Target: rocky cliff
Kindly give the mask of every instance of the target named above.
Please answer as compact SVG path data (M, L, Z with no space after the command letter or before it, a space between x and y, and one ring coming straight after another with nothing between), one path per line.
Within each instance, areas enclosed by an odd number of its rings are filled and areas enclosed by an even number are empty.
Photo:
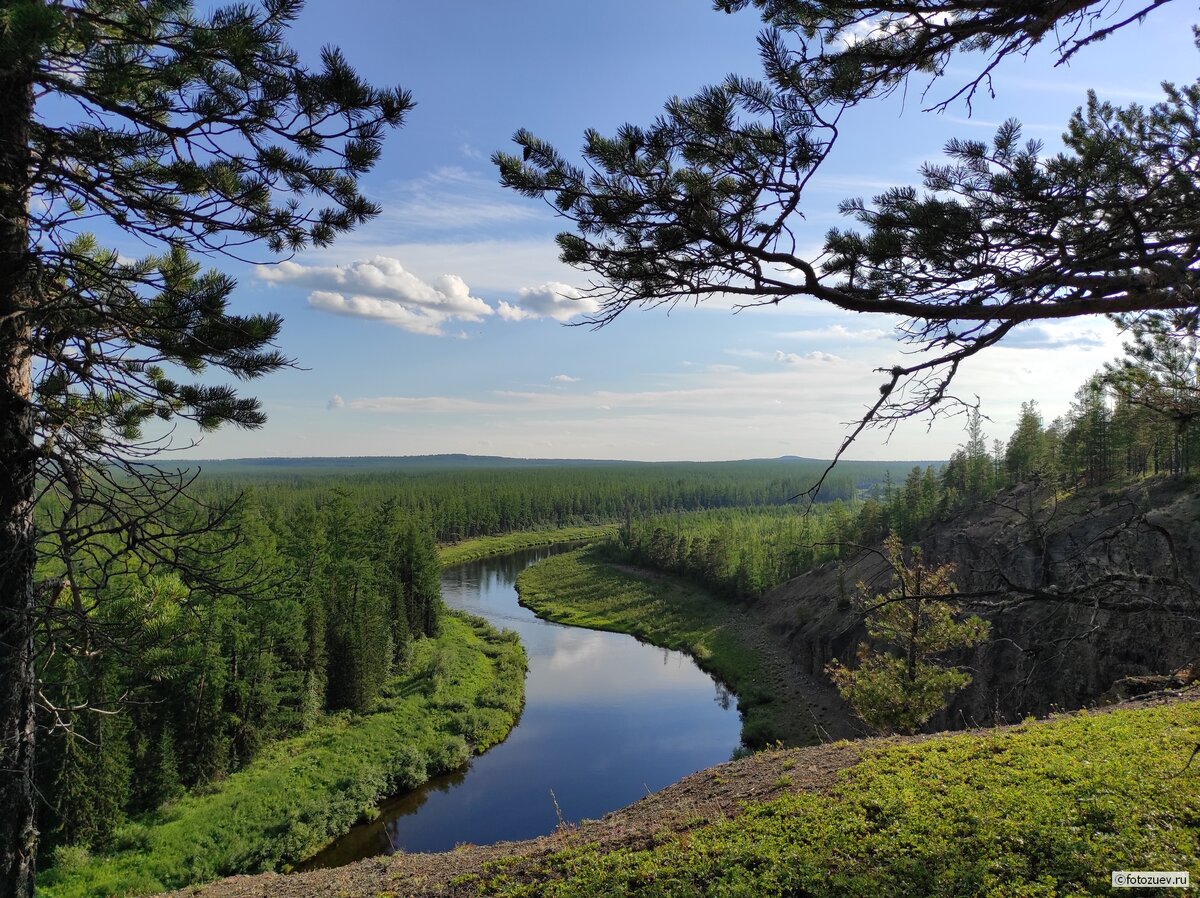
M991 640L957 661L973 671L974 682L932 726L954 728L1002 721L1097 703L1105 694L1138 692L1138 678L1167 675L1196 661L1200 614L1200 484L1161 480L1116 490L1084 489L1063 500L1042 486L1025 485L930 528L919 540L930 563L953 562L963 601L993 623ZM818 676L831 659L851 660L866 634L852 601L860 582L879 592L890 584L890 570L878 551L864 550L790 581L766 595L755 609L788 647L801 666Z

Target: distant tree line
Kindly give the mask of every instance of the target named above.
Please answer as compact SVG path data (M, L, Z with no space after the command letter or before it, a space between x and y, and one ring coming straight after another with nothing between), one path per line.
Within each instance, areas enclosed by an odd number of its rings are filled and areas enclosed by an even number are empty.
M800 460L740 461L739 462L569 465L547 468L494 468L423 472L392 471L338 474L326 470L310 475L286 468L213 475L204 488L214 501L227 500L252 483L265 504L288 506L302 492L322 491L339 484L368 504L393 499L405 512L427 521L439 543L450 543L473 537L538 528L624 520L630 516L664 512L786 504L810 486L824 467L824 463ZM820 497L823 501L848 500L887 475L889 463L853 463L830 477Z

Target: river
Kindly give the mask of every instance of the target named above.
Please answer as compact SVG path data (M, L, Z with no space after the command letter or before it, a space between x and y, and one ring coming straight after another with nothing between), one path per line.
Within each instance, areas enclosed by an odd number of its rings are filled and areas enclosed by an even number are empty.
M629 636L564 626L540 620L517 602L515 578L527 566L567 547L527 550L447 568L442 577L442 593L447 606L482 616L497 626L516 630L529 656L525 709L507 740L478 757L465 768L383 803L377 820L357 826L304 865L305 869L337 866L367 857L403 850L411 852L445 851L460 843L486 844L545 835L562 822L598 818L698 770L727 760L739 744L740 724L734 697L684 654L644 644Z

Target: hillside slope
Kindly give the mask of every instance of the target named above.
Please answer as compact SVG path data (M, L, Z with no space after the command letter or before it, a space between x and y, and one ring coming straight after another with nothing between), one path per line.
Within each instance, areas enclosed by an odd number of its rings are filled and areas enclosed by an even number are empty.
M1125 678L1165 675L1196 661L1200 590L1200 484L1165 479L1116 490L1088 490L1060 500L1043 488L1022 486L951 520L929 528L920 541L928 561L954 563L959 591L976 594L975 606L992 622L992 640L959 660L974 672L974 682L933 725L937 729L1010 720L1093 704ZM866 632L850 601L858 582L883 591L891 575L877 552L864 551L840 563L828 563L775 589L758 602L753 612L785 645L800 667L818 676L831 659L851 660Z

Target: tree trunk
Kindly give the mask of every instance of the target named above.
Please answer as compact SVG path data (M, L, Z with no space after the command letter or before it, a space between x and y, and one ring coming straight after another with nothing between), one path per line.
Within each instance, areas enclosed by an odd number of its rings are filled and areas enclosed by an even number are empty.
M34 742L34 632L36 605L34 588L35 538L33 514L36 467L34 414L32 406L28 221L29 140L33 105L32 83L26 69L15 61L5 61L0 72L0 810L0 886L5 896L33 896L36 838L33 774Z
M909 685L915 684L917 678L918 648L920 638L922 602L920 596L922 589L922 569L918 567L915 580L915 594L911 602L911 610L910 631L908 635L908 642L906 662L906 674ZM916 563L920 565L919 558Z

